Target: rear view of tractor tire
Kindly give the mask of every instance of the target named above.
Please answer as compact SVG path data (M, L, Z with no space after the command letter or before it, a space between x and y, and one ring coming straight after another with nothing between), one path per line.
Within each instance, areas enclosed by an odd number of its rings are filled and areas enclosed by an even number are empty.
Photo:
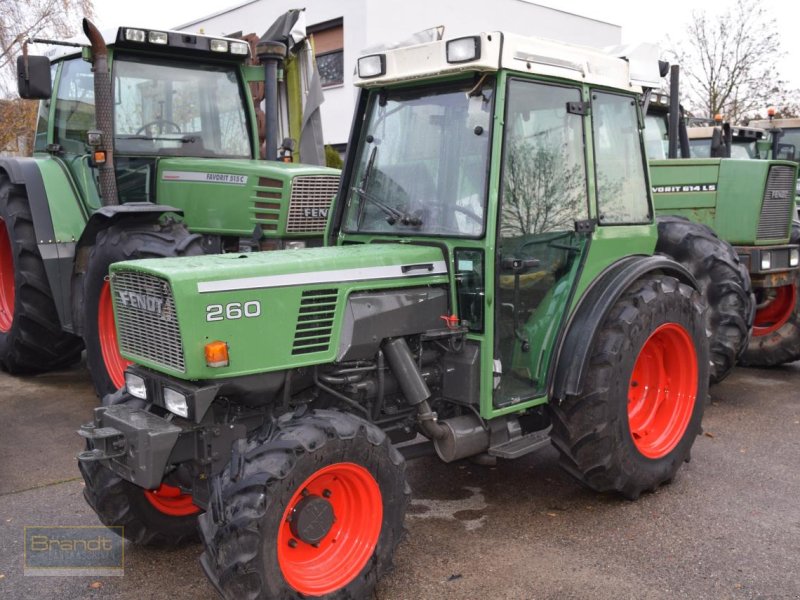
M705 326L705 302L697 291L670 276L655 276L640 278L617 300L593 338L582 393L551 405L552 422L551 439L560 454L560 465L585 485L599 492L613 491L631 499L671 481L682 463L689 459L691 448L699 432L708 390L708 342Z
M11 374L33 374L64 368L79 361L83 345L80 338L62 330L35 235L29 202L24 186L12 184L5 176L0 175L0 366Z
M695 278L708 306L707 327L711 333L710 346L710 380L712 384L722 381L732 370L748 346L754 311L754 300L749 274L731 245L721 239L707 226L689 221L681 217L666 216L658 218L658 238L656 252L669 256L686 267Z
M777 288L764 288L756 292L756 311L752 336L749 344L740 362L743 366L760 367L776 366L800 360L800 287L800 282L796 282ZM795 221L792 227L791 244L800 244L800 222Z
M95 390L100 398L114 392L124 384L124 372L129 363L120 355L113 313L113 307L108 276L109 267L112 263L127 260L197 255L202 254L201 236L189 232L181 223L130 223L126 226L124 222L109 227L98 233L96 241L90 252L87 270L75 282L76 296L81 298L75 305L76 319L83 323L83 336L87 354L87 363Z
M394 551L402 537L404 517L411 493L405 478L405 461L379 428L353 415L336 411L318 410L283 420L266 440L251 439L243 451L215 480L211 507L200 519L200 533L206 550L200 559L205 573L224 598L279 599L320 597L353 600L371 597L378 579L391 568Z

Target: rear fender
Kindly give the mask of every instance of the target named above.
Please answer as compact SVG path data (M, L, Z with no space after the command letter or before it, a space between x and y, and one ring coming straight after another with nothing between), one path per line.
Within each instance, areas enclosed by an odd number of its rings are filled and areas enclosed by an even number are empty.
M690 272L682 265L664 256L629 256L608 267L596 280L580 301L571 318L557 355L556 371L551 398L561 400L567 396L578 395L583 392L585 373L590 358L589 354L596 335L605 318L618 299L637 279L650 273L667 274L698 290L698 284Z
M49 158L0 158L0 174L7 176L12 183L25 186L32 217L36 242L42 258L48 281L62 328L73 332L69 298L70 292L70 281L77 240L84 228L87 218L80 197L71 179L59 161Z

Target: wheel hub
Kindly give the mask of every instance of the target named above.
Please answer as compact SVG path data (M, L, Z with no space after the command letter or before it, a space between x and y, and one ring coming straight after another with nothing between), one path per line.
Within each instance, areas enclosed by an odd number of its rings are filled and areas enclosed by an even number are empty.
M290 526L293 535L298 539L308 544L315 545L327 536L333 525L335 518L332 504L325 498L313 495L307 495L298 502L291 517Z

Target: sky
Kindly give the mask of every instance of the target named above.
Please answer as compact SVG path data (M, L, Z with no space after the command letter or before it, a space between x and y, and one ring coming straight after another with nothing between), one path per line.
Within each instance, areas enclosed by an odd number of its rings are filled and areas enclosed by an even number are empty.
M596 0L536 0L535 3L622 26L623 43L634 43L646 41L661 43L669 33L673 38L681 36L693 10L703 8L710 13L723 12L725 8L734 4L735 0L718 0L712 3L703 3L696 0L670 0L664 3L624 2L604 2ZM190 1L138 0L131 2L121 2L117 0L95 0L96 19L100 28L113 27L125 24L164 28L169 28L219 11L242 3L238 0L194 0ZM800 88L800 46L797 42L797 37L800 32L800 5L784 0L762 0L761 5L775 15L786 56L779 64L780 75L794 87ZM491 23L487 23L486 30L493 29Z

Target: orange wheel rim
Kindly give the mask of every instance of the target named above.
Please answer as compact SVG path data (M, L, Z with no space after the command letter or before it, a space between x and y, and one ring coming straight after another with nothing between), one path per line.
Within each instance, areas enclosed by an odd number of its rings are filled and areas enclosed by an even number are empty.
M792 317L797 301L797 288L793 284L765 290L769 297L764 304L756 311L753 328L753 336L758 337L767 335L780 329Z
M683 437L691 419L696 401L698 378L697 354L692 340L686 329L676 323L668 323L660 326L651 334L642 347L636 360L630 380L628 391L628 423L634 443L641 454L652 459L657 459L665 456L676 447Z
M115 387L120 388L125 384L124 373L126 368L132 363L120 355L114 318L113 307L109 282L106 281L101 289L98 307L98 338L103 361L108 375Z
M151 505L159 511L165 514L178 517L183 516L189 516L200 512L200 508L193 504L191 495L182 493L180 489L177 487L162 483L157 490L145 490L144 495Z
M319 469L299 487L290 500L283 515L277 537L277 558L282 573L288 584L301 594L319 596L331 593L347 585L360 573L374 552L380 534L383 516L382 496L378 483L366 468L352 463L339 463ZM314 526L298 532L301 522Z
M0 217L0 332L8 332L11 328L13 321L15 301L15 276L13 256L9 235L4 220Z

